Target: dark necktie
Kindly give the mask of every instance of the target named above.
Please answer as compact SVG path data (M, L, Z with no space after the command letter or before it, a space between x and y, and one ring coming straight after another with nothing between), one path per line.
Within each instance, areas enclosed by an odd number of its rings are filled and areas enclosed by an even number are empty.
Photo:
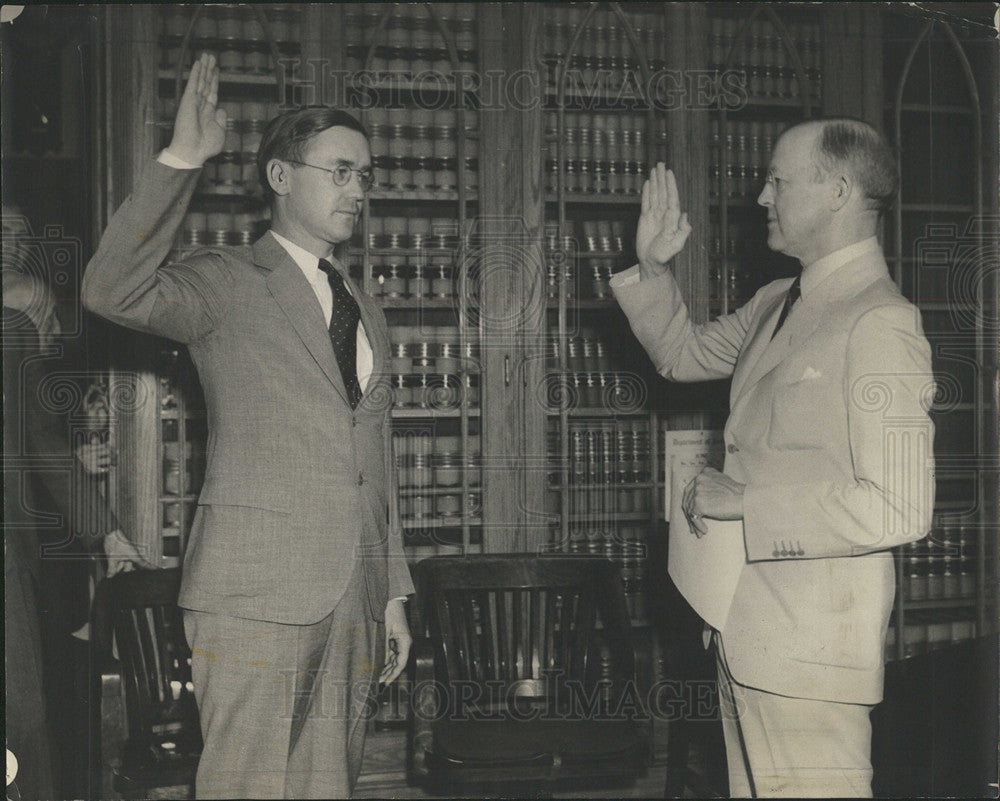
M356 409L362 397L362 392L357 374L357 330L360 319L360 310L357 302L349 292L340 273L326 259L319 259L319 269L326 274L333 294L333 307L329 327L329 332L335 355L348 395L352 409Z
M800 284L800 277L796 276L786 295L784 302L778 321L771 338L772 340L781 328L789 314L791 308L801 295Z

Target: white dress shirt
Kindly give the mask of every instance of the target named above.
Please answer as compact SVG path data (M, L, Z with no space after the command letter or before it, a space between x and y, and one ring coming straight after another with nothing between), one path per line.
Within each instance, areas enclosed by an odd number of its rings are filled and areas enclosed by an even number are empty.
M315 293L322 309L327 326L331 321L333 305L333 295L326 274L321 271L318 264L320 258L272 230L271 234L278 241L301 270ZM373 370L373 352L362 321L359 320L356 337L357 349L357 375L362 392L366 389ZM199 169L199 167L175 156L165 149L158 155L158 161L166 166L178 169ZM321 258L332 260L332 249ZM353 295L350 285L345 280L345 287Z

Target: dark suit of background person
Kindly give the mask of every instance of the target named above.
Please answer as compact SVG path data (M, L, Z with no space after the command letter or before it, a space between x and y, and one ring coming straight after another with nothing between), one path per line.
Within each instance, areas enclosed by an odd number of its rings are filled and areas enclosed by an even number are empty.
M400 598L413 591L398 532L387 532L386 432L390 392L387 384L388 334L383 312L352 284L342 265L332 260L361 306L361 329L372 352L372 371L359 406L352 410L318 296L318 258L349 237L364 197L358 176L352 172L348 185L335 187L330 174L292 161L332 168L341 157L370 168L367 139L343 121L310 136L297 153L271 153L276 130L310 111L293 112L270 123L258 159L263 182L273 188L272 230L248 248L207 248L163 266L199 177L199 170L169 167L162 161L198 165L222 149L224 113L216 111L218 72L211 56L197 61L180 105L171 146L145 172L131 196L112 219L83 280L84 305L111 321L187 343L208 404L208 466L185 556L180 600L193 657L193 674L205 743L195 788L200 797L348 797L360 769L365 733L364 713L380 673L383 620L400 653L391 656L382 677L392 681L405 664L410 641ZM274 236L280 226L291 241L312 253L309 264L295 262L292 248Z
M51 798L53 793L51 744L47 728L42 680L42 658L38 603L40 573L37 516L28 510L36 509L28 459L18 466L18 458L28 447L26 440L31 423L25 401L30 394L29 379L23 372L39 354L38 331L25 313L5 306L3 310L4 439L4 601L6 746L18 759L17 787L23 799Z
M695 381L733 376L724 474L707 469L684 492L692 529L674 523L670 536L693 536L705 530L702 518L742 519L746 559L724 631L718 633L720 693L734 698L738 715L723 714L732 795L747 795L751 789L743 758L748 759L756 793L762 796L870 796L870 710L882 697L884 640L894 596L893 560L888 548L926 535L933 510L932 425L926 413L933 390L929 348L917 313L893 284L874 234L880 208L895 195L896 181L891 152L874 130L861 122L798 125L778 139L760 204L768 208L769 246L802 260L801 295L779 331L776 327L792 280L769 283L736 312L699 326L692 323L677 285L664 263L681 248L690 226L678 217L676 185L658 168L650 183L637 243L637 253L657 252L651 263L616 277L612 285L635 333L661 374L674 381ZM663 231L658 251L644 243Z
M144 563L124 536L93 475L76 453L63 401L75 396L58 374L66 370L59 324L50 293L43 280L18 264L17 228L6 224L19 215L5 206L5 255L3 276L5 617L7 741L20 763L17 784L23 798L77 795L74 772L87 767L87 689L76 684L81 655L71 634L89 618L89 597L86 578L94 556L104 544L110 572L126 568L126 559Z

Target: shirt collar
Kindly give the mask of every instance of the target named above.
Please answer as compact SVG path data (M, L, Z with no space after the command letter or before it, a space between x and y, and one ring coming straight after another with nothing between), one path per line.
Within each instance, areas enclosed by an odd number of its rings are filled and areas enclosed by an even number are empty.
M801 294L805 298L819 286L823 281L837 270L856 258L878 250L879 246L877 236L872 236L828 254L802 270L801 278Z
M319 273L318 257L271 229L271 234L288 253L311 282L315 282ZM332 250L322 258L332 262Z

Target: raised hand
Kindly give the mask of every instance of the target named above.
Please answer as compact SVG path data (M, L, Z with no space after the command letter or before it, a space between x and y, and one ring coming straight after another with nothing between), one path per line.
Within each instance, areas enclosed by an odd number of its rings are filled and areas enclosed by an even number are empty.
M206 161L221 152L225 138L226 111L217 107L218 96L219 70L214 56L203 53L193 64L186 87L178 105L172 140L168 148L171 154L191 164L200 166Z
M681 214L679 198L675 175L660 161L651 172L642 189L641 213L636 236L636 252L643 278L653 277L663 273L669 260L682 250L691 230L686 213Z

